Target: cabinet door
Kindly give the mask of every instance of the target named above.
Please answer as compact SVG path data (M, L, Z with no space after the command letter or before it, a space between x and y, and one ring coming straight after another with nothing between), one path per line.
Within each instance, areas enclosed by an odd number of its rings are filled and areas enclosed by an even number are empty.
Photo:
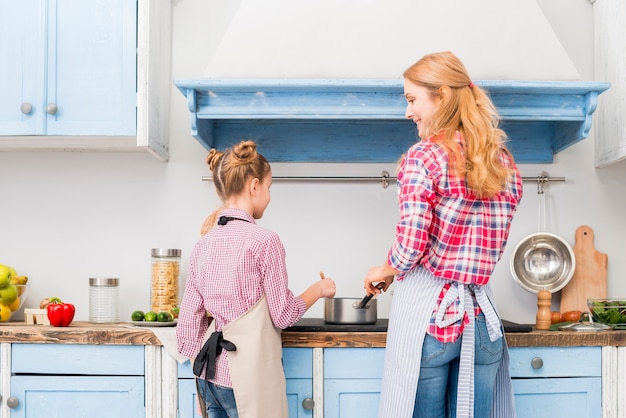
M558 378L536 379L513 379L517 418L553 418L557 417L580 418L598 418L602 417L601 396L601 378Z
M283 348L283 364L285 373L289 416L291 418L309 418L313 416L312 404L313 400L313 360L312 349L308 348Z
M135 417L145 416L144 399L144 378L140 376L37 376L20 375L11 377L11 393L13 397L17 398L19 403L11 412L11 418L63 417L68 418L86 418Z
M45 105L56 106L56 113L47 115L47 135L136 135L136 56L137 0L49 0L49 24L47 33L48 49L47 96Z
M19 1L0 1L0 62L0 134L29 135L38 135L43 134L44 120L45 113L43 104L45 100L44 82L45 76L45 50L46 4L45 0L23 0Z
M178 416L181 418L201 418L197 411L197 395L195 379L178 379Z
M362 418L377 417L381 389L384 358L384 348L334 348L324 350L324 416L333 417L357 417Z
M565 417L572 418L598 418L602 416L602 347L517 347L510 349L510 368L513 384L517 414L519 418Z

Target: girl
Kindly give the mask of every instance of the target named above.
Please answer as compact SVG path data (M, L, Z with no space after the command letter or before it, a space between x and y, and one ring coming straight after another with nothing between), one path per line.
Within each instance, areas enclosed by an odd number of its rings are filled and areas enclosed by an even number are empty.
M207 232L195 246L191 254L184 297L182 302L176 330L179 352L193 360L199 395L205 404L207 416L213 418L257 418L262 416L287 417L287 404L284 372L282 366L282 347L280 330L294 325L317 300L335 296L335 282L329 278L318 280L299 296L294 296L288 287L284 248L277 234L256 224L256 220L261 218L270 201L271 169L267 160L256 151L256 144L252 141L243 141L222 153L212 149L207 158L217 193L224 206L209 219L217 219L217 224ZM212 317L215 330L203 346L210 320L207 313Z

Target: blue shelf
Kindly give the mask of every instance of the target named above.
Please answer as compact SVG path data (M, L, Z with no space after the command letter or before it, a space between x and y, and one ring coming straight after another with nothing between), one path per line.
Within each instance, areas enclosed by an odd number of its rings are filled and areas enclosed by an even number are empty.
M223 149L243 139L254 139L259 145L260 151L272 162L388 163L396 161L417 138L415 123L404 118L406 104L401 80L315 79L201 79L197 80L176 80L174 84L186 98L190 115L191 133L207 150L211 148ZM509 138L509 146L519 163L551 163L555 154L588 137L597 103L598 95L610 87L609 82L519 81L492 80L475 82L488 91L502 118L502 126Z

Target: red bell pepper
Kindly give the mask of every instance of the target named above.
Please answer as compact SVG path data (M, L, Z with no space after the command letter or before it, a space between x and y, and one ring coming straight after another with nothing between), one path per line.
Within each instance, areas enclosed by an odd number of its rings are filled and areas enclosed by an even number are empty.
M47 315L51 325L57 327L65 327L69 326L72 321L74 317L75 312L75 308L73 304L65 303L59 300L55 300L46 307L47 311Z

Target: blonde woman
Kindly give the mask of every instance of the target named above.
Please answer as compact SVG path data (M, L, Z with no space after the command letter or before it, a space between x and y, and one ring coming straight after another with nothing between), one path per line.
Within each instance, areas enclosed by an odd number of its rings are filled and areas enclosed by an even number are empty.
M512 219L522 195L522 180L513 158L505 144L505 133L498 127L499 118L495 108L485 91L473 83L461 61L452 52L441 52L425 56L404 72L404 93L407 103L406 116L416 124L421 140L409 148L400 161L397 184L400 218L396 226L396 238L384 264L369 270L364 281L366 292L372 294L382 292L374 286L384 281L384 292L396 280L390 315L379 416L388 418L515 417L512 388L508 368L508 355L500 319L496 311L489 285L491 275L505 248Z

